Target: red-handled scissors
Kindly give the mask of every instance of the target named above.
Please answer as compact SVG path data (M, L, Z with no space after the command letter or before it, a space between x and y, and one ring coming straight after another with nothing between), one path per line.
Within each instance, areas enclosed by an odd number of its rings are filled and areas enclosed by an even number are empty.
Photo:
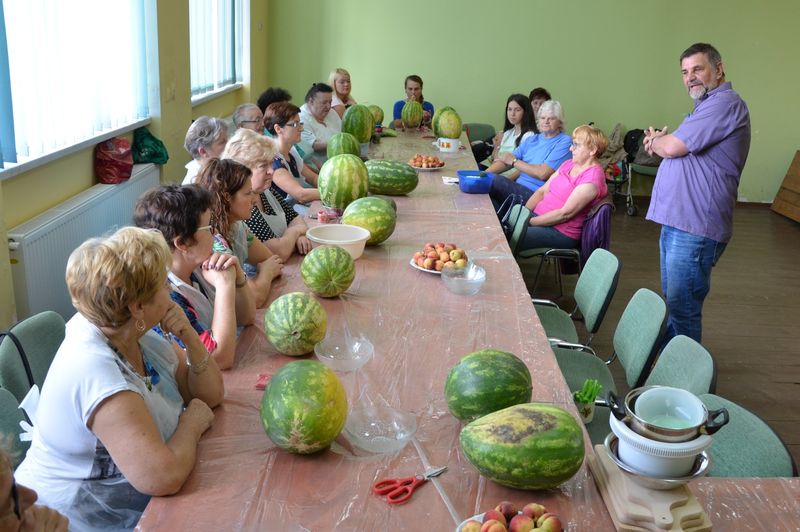
M447 470L447 466L429 468L422 476L418 475L410 477L382 480L375 483L372 488L373 492L379 495L384 495L387 503L392 504L400 504L408 501L416 488L423 484L430 478L438 476Z

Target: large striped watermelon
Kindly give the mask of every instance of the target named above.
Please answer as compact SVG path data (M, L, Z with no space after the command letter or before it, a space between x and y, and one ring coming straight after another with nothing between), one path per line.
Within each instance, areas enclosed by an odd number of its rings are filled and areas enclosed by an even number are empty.
M396 213L389 202L379 197L365 197L354 201L346 208L342 216L342 223L362 227L370 231L371 237L367 240L366 245L377 245L389 238L394 230L396 223Z
M456 139L460 137L462 130L462 122L460 117L456 111L451 107L444 107L437 110L432 121L433 134L437 137Z
M570 479L581 467L584 456L584 444L582 427L569 412L555 405L538 403L529 403L517 405L489 414L470 423L460 433L460 444L465 456L482 475L502 485L514 488L535 490L553 488Z
M314 346L325 337L327 319L327 315L321 304L311 294L300 292L292 292L277 298L269 307L265 316L265 329L268 339L277 350L286 355L294 356L306 354L313 350Z
M401 112L401 119L404 127L409 128L415 128L419 127L423 119L423 108L421 103L412 100L405 103Z
M336 155L348 153L356 156L360 156L360 147L359 143L353 135L345 132L341 132L332 136L327 143L327 157L330 158Z
M530 402L532 390L531 374L523 361L511 353L490 349L485 349L466 356L449 371L445 386L445 396L449 409L454 416L463 421L469 421L513 405Z
M320 170L318 181L318 189L320 193L322 203L326 206L332 208L343 209L353 201L368 194L368 171L363 161L357 156L350 154L340 154L329 159L325 162Z
M384 112L382 108L377 105L368 105L368 108L372 114L374 119L374 122L376 126L383 123L384 116Z
M348 408L345 389L334 372L319 362L310 360L302 360L288 363L279 369L272 377L262 397L261 408L262 423L269 438L280 448L296 454L307 454L316 452L325 448L338 436L345 424Z
M357 104L348 108L342 119L342 131L353 135L359 143L368 143L372 135L375 123L372 113L366 105Z
M365 162L369 176L369 188L370 194L400 195L407 194L415 189L418 184L419 178L417 173L411 166L404 162L386 160L372 159Z
M313 249L305 256L301 264L300 271L304 282L314 293L324 297L335 297L349 288L355 276L355 265L350 253L338 246L324 245Z

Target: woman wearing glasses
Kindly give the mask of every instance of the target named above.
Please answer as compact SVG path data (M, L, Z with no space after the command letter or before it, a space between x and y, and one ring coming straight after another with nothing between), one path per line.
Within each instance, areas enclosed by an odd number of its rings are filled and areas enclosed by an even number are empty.
M300 140L305 125L300 118L300 109L289 102L272 103L266 110L264 117L264 127L273 137L277 141L278 153L272 163L273 173L273 182L277 186L279 193L290 205L297 204L307 204L312 201L321 199L317 186L318 174L305 164L294 147Z
M171 251L172 259L168 275L168 281L172 290L170 296L183 310L195 330L221 369L230 369L234 361L237 327L253 324L255 317L255 300L242 268L236 256L213 252L213 236L211 232L211 196L209 192L196 186L163 185L149 190L138 199L134 212L134 223L140 227L156 229L162 233Z

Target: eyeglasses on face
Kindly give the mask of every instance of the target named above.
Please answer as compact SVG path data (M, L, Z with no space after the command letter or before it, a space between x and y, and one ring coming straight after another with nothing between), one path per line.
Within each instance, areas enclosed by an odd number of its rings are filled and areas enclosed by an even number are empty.
M210 225L205 225L197 228L197 231L202 231L206 230L210 232L212 232L212 226Z
M249 123L258 124L262 122L262 120L244 120L239 122L241 124L247 124Z
M304 126L304 122L298 121L294 121L296 122L288 122L284 125L287 127L290 127L295 128L302 127Z

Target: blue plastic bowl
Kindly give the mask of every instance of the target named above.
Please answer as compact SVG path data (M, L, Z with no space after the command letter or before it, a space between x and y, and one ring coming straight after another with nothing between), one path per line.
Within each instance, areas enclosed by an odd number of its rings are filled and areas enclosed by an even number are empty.
M485 194L489 192L495 174L483 171L475 170L460 170L456 172L459 179L459 187L462 192L473 194Z

